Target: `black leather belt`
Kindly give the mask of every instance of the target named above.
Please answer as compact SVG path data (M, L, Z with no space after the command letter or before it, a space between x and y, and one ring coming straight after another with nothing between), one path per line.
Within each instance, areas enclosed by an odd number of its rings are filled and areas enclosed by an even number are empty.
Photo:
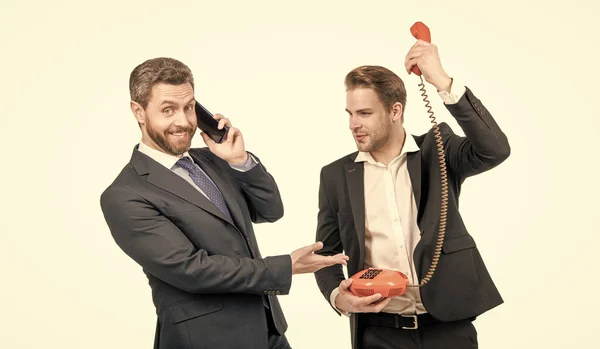
M410 315L403 315L387 313L364 313L360 315L360 321L365 324L380 327L387 327L401 329L415 330L424 325L434 324L440 322L428 314Z

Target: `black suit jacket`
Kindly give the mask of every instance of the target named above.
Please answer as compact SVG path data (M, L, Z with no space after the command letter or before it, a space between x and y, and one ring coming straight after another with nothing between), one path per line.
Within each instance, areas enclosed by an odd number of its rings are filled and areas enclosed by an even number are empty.
M288 293L291 286L291 259L289 255L261 258L251 223L273 222L284 216L283 204L275 181L256 157L258 164L247 172L236 171L206 148L192 149L188 152L217 185L230 209L234 222L230 223L213 204L185 180L139 151L136 146L130 161L101 197L101 207L112 236L120 248L142 267L148 278L158 318L155 339L155 349L246 348L267 348L267 326L262 296L267 294L276 331L283 334L288 326L275 295Z
M448 211L445 238L438 266L430 282L420 289L423 304L431 315L440 320L445 321L473 318L504 302L490 277L473 238L466 229L458 209L458 200L462 183L466 178L486 171L502 163L510 155L510 147L506 137L482 103L475 96L469 88L456 104L445 105L465 133L466 137L457 136L445 122L439 124L445 150L448 181ZM322 167L320 178L318 224L316 238L325 244L319 254L332 255L344 251L350 257L347 268L349 277L364 268L365 238L364 164L355 162L358 151ZM418 152L408 153L407 163L418 209L417 223L422 233L413 255L419 280L427 273L436 245L440 220L441 186L439 162L435 136L432 128L428 133L414 137L420 149ZM342 266L337 265L322 269L315 273L317 284L328 302L331 293L344 278ZM352 342L355 349L360 342L360 318L353 314L351 318Z

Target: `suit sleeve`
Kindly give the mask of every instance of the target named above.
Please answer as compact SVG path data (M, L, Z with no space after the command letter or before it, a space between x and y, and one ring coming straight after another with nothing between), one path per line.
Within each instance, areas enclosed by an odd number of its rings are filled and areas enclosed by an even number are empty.
M318 217L316 233L316 241L321 241L324 247L315 253L322 255L327 256L335 255L343 252L343 248L340 235L336 214L331 207L327 193L324 173L324 169L321 169L320 180L318 204ZM345 278L342 265L337 264L318 270L315 274L317 284L321 292L333 309L339 314L341 313L330 303L331 294Z
M291 286L291 259L289 255L269 257L263 259L237 258L219 255L209 255L204 249L196 249L179 228L141 197L129 189L110 187L101 195L101 207L112 236L119 247L149 273L169 284L190 293L241 293L263 295L270 291L278 291L278 294L288 294Z
M244 171L233 170L234 175L241 187L250 212L251 218L254 223L274 222L280 219L284 214L284 209L282 199L277 185L272 175L265 168L256 155L248 152L250 157L257 163L249 169Z
M480 100L476 98L470 89L465 88L465 92L456 104L446 104L446 107L456 120L465 134L465 138L454 134L448 125L444 125L449 131L444 139L447 163L450 169L464 178L478 174L493 168L501 163L509 157L511 149L506 136L487 109L483 105Z

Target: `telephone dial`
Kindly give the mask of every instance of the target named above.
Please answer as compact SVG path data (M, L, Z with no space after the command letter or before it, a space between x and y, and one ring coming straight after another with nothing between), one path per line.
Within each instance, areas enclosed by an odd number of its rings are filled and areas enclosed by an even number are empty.
M379 293L384 297L393 297L403 295L408 287L421 287L429 282L435 271L438 263L441 252L445 234L447 212L448 190L445 156L441 134L429 101L420 69L415 64L411 69L414 74L420 77L420 82L418 85L430 118L433 125L433 131L436 139L441 177L441 199L440 222L436 247L429 270L419 285L411 285L406 275L398 271L379 268L370 268L360 271L352 276L353 281L349 288L350 292L357 296L368 296ZM418 40L422 40L431 43L431 37L429 28L423 22L415 22L410 29L411 34Z

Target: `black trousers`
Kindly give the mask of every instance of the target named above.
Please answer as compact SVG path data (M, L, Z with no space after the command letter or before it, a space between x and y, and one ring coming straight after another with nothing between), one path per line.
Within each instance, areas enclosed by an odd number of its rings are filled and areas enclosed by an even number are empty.
M478 349L477 332L471 320L463 320L454 322L439 322L420 326L416 329L406 329L374 326L365 324L362 337L361 349Z

